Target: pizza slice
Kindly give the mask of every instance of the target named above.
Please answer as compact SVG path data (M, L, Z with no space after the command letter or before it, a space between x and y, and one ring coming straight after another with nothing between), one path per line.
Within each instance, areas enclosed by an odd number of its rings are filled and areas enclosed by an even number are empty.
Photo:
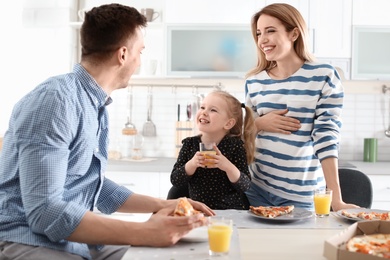
M287 206L257 206L259 207L250 206L250 211L257 215L269 218L275 218L279 216L286 215L292 212L294 208L294 205L291 205Z
M390 260L390 234L372 234L370 235L363 235L355 236L348 240L347 245L347 250L353 252L363 253L385 258Z
M174 211L174 216L189 216L201 213L200 211L194 209L192 205L191 205L186 197L181 197L183 198L179 198L179 200Z

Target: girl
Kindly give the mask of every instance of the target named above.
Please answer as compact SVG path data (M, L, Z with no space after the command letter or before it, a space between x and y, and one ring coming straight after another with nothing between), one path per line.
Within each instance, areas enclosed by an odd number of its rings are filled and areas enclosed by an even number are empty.
M249 206L244 192L249 188L251 177L248 168L248 164L252 162L254 157L254 141L256 133L252 112L249 108L239 102L235 97L224 91L218 90L208 94L203 101L196 115L196 122L200 134L196 136L185 138L182 142L183 145L179 153L178 159L174 166L171 176L171 182L176 187L188 187L189 197L195 200L201 201L213 209L248 209ZM215 155L210 155L211 159L206 159L199 151L199 145L201 142L206 143L214 143ZM243 110L245 110L245 121Z

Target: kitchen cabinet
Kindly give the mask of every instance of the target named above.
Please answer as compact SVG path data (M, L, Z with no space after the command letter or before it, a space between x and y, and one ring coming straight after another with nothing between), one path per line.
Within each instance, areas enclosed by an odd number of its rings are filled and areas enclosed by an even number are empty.
M374 0L370 1L364 0L353 0L353 14L352 25L365 25L386 26L390 26L390 17L388 13L390 9L390 1L386 0Z
M184 1L170 0L166 0L166 6L165 23L185 23L208 24L250 24L250 19L254 13L265 5L265 1L257 0L248 0L237 2L238 1L215 0L211 1L203 0L188 0Z
M352 11L352 0L330 0L326 1L320 0L313 0L309 2L309 18L308 25L310 30L314 55L319 58L351 58L351 36L352 31L351 27Z
M357 169L361 171L366 174L370 178L373 188L373 202L371 208L375 209L390 210L390 175L388 171L390 164L389 162L378 162L374 163L366 162L354 161L350 163L358 168Z
M390 210L390 175L384 176L386 175L371 175L370 173L369 177L372 183L373 189L374 198L373 199L373 203L371 208L375 209Z
M124 186L133 191L140 194L147 195L155 197L160 197L160 183L159 185L160 180L158 172L139 172L117 171L106 171L106 177L119 184Z

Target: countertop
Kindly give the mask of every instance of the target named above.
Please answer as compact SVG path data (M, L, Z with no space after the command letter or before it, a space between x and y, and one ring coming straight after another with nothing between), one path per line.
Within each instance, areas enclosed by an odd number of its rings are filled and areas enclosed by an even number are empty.
M128 160L124 159L120 160L109 160L108 163L107 171L116 171L139 172L171 172L175 163L176 163L176 158L162 157L160 158L144 158L140 160ZM339 160L339 168L355 168L360 170L368 175L390 175L390 162L375 162L375 163L359 161L349 161Z

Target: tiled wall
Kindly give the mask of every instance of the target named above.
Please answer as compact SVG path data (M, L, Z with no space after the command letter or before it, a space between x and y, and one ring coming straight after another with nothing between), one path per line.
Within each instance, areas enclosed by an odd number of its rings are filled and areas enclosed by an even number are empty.
M341 141L340 158L347 160L354 160L358 161L363 160L363 150L364 138L378 138L378 161L390 161L390 137L386 137L384 133L385 129L389 128L390 120L390 90L385 94L350 94L346 93L345 98L343 114L342 140Z
M385 128L389 123L389 112L390 92L386 95L380 94L350 94L346 93L344 110L342 115L343 119L342 136L340 151L340 158L344 160L355 160L359 161L363 160L363 139L374 137L378 138L378 161L390 161L390 138L384 135ZM152 138L145 138L144 151L145 156L156 157L154 156L171 157L175 157L175 129L177 118L177 104L181 104L181 121L186 119L184 108L187 103L194 101L193 88L182 88L174 89L163 87L154 87L153 92L154 96L153 101L153 105L152 120L155 124L157 128L157 136ZM123 142L124 138L121 134L121 130L126 122L126 109L127 105L126 98L127 90L120 90L115 92L113 96L114 102L110 108L111 126L111 136L113 140L117 140L111 148L120 149L117 144ZM147 88L133 87L134 94L133 121L140 132L146 119L146 102ZM239 100L244 101L244 93L241 91L231 91ZM200 89L198 93L211 91L209 89ZM384 109L387 114L384 119Z

